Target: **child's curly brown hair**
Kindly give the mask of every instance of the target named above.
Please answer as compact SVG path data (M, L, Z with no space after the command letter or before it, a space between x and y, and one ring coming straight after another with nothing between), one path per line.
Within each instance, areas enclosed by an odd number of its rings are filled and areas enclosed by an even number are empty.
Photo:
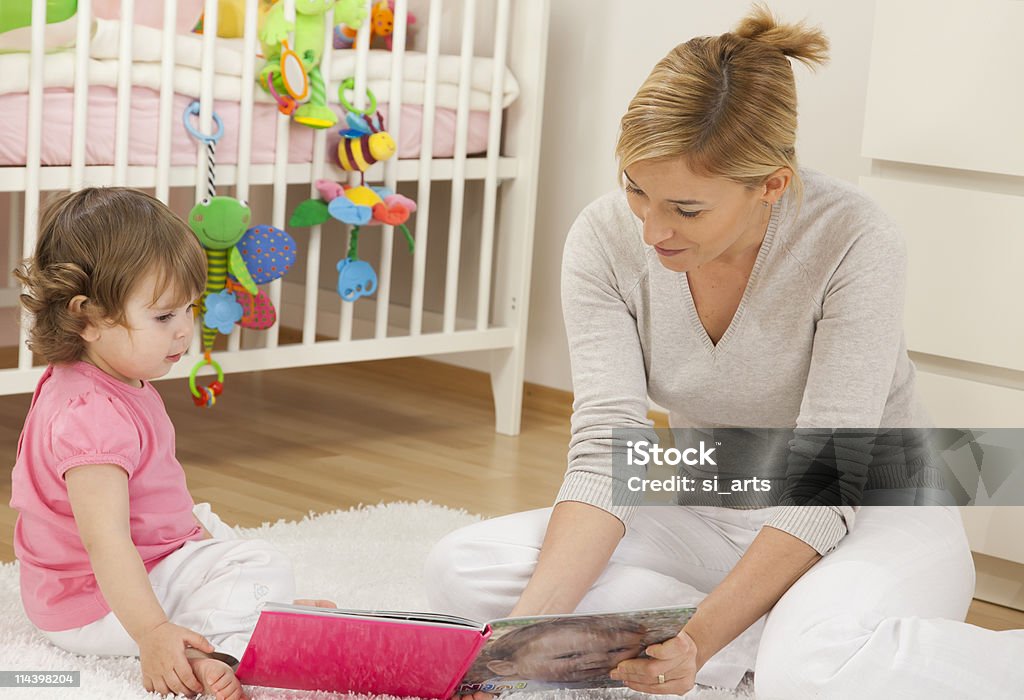
M71 362L80 359L86 346L81 334L89 323L111 322L125 325L125 302L140 279L151 272L158 275L157 296L169 287L177 296L176 305L200 296L206 281L206 256L200 243L185 222L153 196L127 187L88 188L60 195L49 202L42 211L35 253L13 272L26 289L20 296L22 306L34 319L27 345L51 364ZM70 301L79 296L87 297L78 314L72 310Z

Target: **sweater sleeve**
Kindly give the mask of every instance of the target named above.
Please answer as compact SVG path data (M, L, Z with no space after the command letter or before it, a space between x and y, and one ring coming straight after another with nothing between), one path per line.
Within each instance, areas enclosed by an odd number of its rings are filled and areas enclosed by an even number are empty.
M825 292L820 320L816 323L810 366L788 460L785 489L780 503L785 506L766 524L787 532L808 543L822 554L829 553L852 528L870 463L873 433L880 425L902 346L906 258L903 242L893 227L886 226L865 232L852 242L833 274Z
M635 288L638 280L620 280L585 210L570 229L564 249L561 284L562 305L570 355L574 394L567 472L555 502L578 501L602 508L628 524L641 500L641 494L627 489L628 477L644 473L640 467L629 473L618 463L613 471L613 453L625 451L626 434L633 436L653 428L648 413L646 369L635 316L625 301L631 289L619 289L622 284Z

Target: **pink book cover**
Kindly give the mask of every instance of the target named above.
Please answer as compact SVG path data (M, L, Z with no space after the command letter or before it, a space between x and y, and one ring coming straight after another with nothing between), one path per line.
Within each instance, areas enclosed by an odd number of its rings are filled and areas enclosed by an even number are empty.
M263 610L237 670L237 676L243 684L293 689L443 698L449 698L491 634L489 626L458 618L417 613L351 611L269 604Z

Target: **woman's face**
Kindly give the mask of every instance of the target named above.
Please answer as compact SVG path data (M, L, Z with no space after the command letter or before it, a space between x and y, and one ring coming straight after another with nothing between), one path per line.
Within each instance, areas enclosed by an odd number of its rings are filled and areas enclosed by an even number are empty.
M760 246L771 214L771 206L781 195L789 181L785 168L772 175L764 185L752 189L723 178L699 176L688 168L683 158L637 161L626 169L624 183L630 208L643 224L643 242L655 248L659 259L666 268L678 272L689 272L719 258L724 262L736 260L752 246ZM783 184L772 181L782 178Z

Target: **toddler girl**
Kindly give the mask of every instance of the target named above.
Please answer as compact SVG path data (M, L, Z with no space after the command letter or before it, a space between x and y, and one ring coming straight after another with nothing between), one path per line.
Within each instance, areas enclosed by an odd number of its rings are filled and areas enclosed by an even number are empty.
M188 348L193 334L193 303L204 290L206 271L205 251L188 227L157 199L127 188L91 188L60 196L42 212L36 253L16 273L26 289L21 302L34 317L29 346L49 364L35 391L20 439L12 480L12 506L19 511L13 544L20 563L22 600L29 618L55 645L77 654L140 656L144 688L162 693L211 693L221 700L237 700L243 693L231 666L244 650L263 601L291 601L295 587L289 560L264 541L238 539L205 505L194 507L181 466L175 457L175 433L159 394L150 382L166 374Z

